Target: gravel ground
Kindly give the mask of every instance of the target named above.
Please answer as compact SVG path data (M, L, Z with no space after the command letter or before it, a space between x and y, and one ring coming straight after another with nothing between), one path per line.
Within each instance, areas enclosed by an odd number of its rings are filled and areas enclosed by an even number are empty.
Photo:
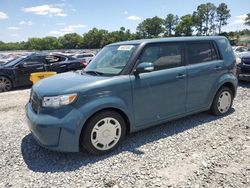
M40 147L35 141L31 135L25 122L25 116L24 107L29 97L29 90L16 91L0 94L0 125L1 129L0 140L0 187L117 187L210 187L250 187L250 83L241 83L232 110L227 116L218 118L206 113L202 113L184 118L174 121L130 135L115 152L101 157L93 156L86 153L61 153L49 151Z

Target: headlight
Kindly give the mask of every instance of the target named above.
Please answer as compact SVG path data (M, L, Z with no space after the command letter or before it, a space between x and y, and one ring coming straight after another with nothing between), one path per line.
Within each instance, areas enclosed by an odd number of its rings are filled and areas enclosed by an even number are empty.
M240 57L236 57L236 64L240 64L241 62L241 58Z
M61 106L70 104L74 102L77 96L77 94L75 93L73 94L62 95L58 96L44 97L42 102L42 106L45 107L59 107Z

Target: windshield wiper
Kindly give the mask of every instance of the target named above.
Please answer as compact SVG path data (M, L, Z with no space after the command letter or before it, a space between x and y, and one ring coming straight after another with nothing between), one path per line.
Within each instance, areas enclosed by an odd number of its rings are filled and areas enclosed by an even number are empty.
M104 74L104 73L92 70L90 71L83 71L84 73L89 74L94 74L98 76L100 76Z

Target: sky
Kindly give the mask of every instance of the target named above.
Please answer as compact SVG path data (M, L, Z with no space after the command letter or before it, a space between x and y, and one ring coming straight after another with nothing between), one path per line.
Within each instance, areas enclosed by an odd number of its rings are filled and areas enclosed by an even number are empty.
M228 25L223 27L221 31L235 31L245 29L245 28L250 29L250 27L244 25L244 19L250 11L250 0L226 0L222 1L218 0L212 0L208 1L204 0L126 0L124 1L112 0L44 0L0 0L0 41L6 42L25 41L29 38L34 37L56 36L57 37L69 33L75 32L79 34L82 34L87 32L94 27L111 31L118 30L123 26L135 33L138 24L147 18L157 16L163 18L170 13L180 16L191 13L196 10L197 6L203 3L212 2L217 6L223 2L227 4L231 14L231 17L228 21Z

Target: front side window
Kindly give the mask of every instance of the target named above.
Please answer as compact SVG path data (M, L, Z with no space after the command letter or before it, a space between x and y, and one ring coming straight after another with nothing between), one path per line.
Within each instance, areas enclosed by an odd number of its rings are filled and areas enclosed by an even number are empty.
M176 67L181 66L182 62L182 45L180 44L154 44L154 45L147 47L146 48L142 54L140 58L140 62L149 62L154 64L154 68L156 71L159 70L172 68Z
M29 66L39 65L43 64L43 57L39 56L32 56L30 57L29 57L23 61L23 63Z
M197 43L189 44L187 45L187 49L189 64L194 64L206 62L211 61L217 59L218 59L216 52L214 48L210 43L211 42L200 42L202 43Z
M84 69L86 73L90 72L94 72L93 71L101 75L118 75L128 63L130 58L136 49L138 45L116 45L112 46L108 46L103 48L89 65Z

